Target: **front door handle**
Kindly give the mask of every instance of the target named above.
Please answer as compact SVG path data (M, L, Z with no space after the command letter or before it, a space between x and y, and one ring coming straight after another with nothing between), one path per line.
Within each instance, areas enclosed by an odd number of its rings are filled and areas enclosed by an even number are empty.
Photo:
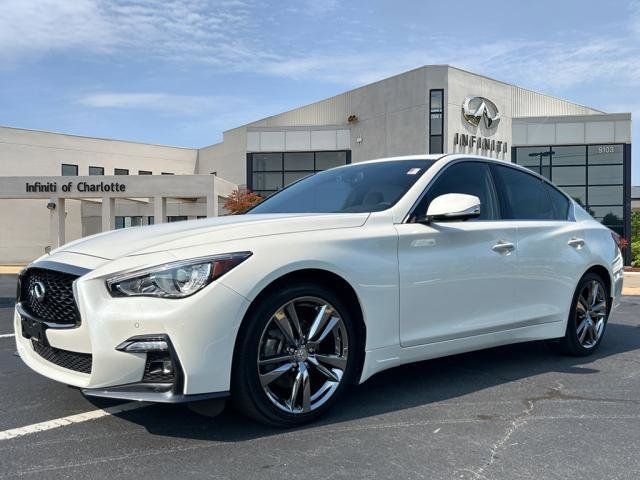
M498 253L508 255L515 250L515 246L513 243L509 242L501 241L497 241L499 242L492 246L492 250Z
M569 246L573 247L577 249L581 249L585 245L585 241L581 238L573 237L567 242Z

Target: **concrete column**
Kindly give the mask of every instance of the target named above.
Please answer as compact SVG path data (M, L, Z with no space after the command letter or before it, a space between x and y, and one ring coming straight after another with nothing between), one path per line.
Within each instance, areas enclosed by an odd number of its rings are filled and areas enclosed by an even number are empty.
M65 206L65 198L51 198L49 202L54 204L55 208L50 210L50 240L52 248L57 248L65 243L65 221L66 217Z
M167 201L166 197L154 197L154 224L166 223L167 220L166 215L167 207L166 209Z
M218 195L214 192L210 193L206 196L206 217L218 216Z
M103 197L102 202L102 208L101 212L102 220L102 231L115 230L115 198Z

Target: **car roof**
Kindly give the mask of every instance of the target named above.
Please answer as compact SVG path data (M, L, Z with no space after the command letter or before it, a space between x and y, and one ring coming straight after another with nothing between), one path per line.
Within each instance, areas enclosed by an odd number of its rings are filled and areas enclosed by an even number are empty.
M409 155L405 156L385 157L368 160L364 161L357 162L354 164L363 164L383 162L392 161L420 160L437 160L443 158L447 154L423 154L421 155Z

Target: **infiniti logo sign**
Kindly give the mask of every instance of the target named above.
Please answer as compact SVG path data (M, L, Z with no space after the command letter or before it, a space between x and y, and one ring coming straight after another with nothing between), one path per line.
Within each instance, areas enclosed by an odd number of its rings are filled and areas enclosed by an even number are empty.
M483 118L487 128L491 128L496 127L500 120L500 114L498 108L492 101L480 96L470 96L465 99L462 108L463 115L467 122L474 126L478 126Z
M46 294L46 290L45 286L42 282L38 281L39 282L34 283L31 288L30 291L31 295L40 303L43 303L45 299Z

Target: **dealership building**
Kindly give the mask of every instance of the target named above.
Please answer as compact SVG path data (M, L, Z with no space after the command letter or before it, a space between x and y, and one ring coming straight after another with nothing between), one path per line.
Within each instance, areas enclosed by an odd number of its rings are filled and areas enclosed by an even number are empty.
M419 68L307 105L225 131L222 142L200 148L181 148L0 127L0 220L4 227L0 232L0 264L25 263L58 244L106 229L204 217L224 213L222 200L236 187L246 187L266 197L301 177L327 168L381 157L427 153L465 153L489 156L522 165L545 176L584 205L595 218L625 237L629 237L631 208L631 113L608 113L445 65L432 65Z

